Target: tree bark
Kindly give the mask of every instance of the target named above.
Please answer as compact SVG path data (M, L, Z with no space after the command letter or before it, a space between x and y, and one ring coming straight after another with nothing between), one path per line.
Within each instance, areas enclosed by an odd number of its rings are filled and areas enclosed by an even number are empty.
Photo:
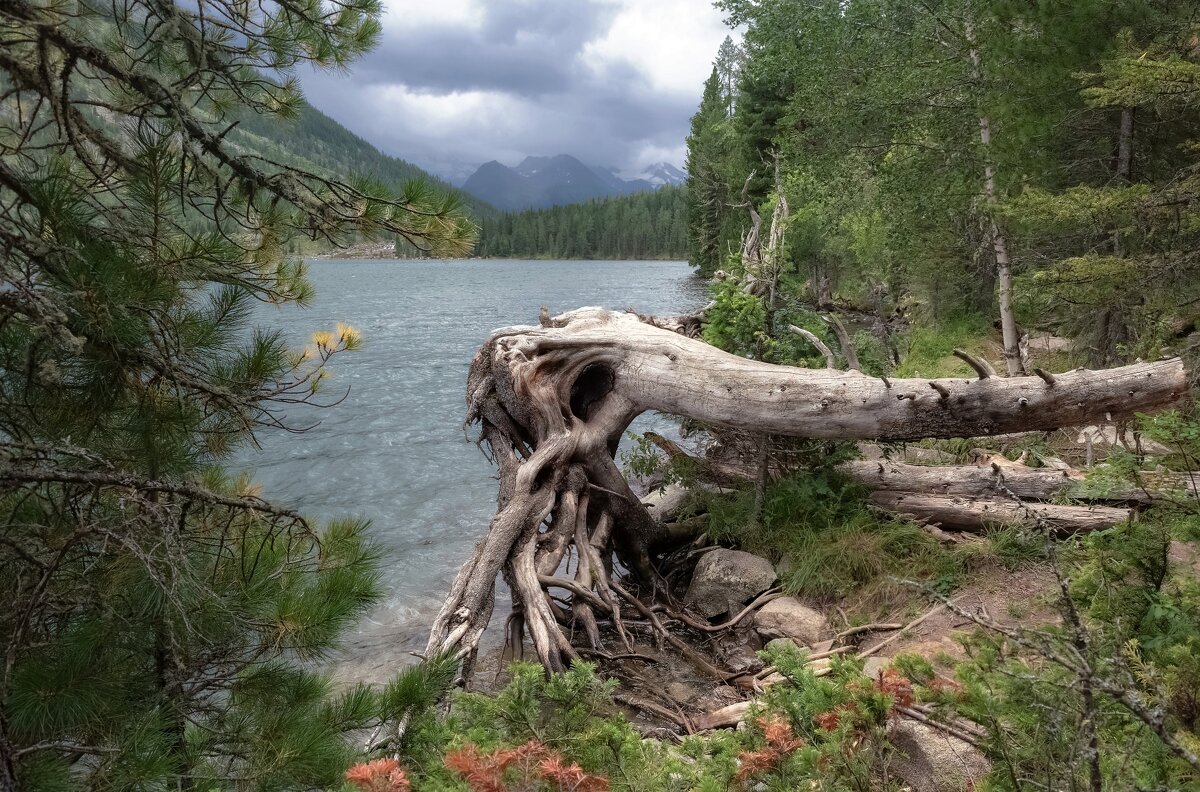
M1184 398L1187 380L1180 360L1145 363L1099 372L1081 370L1037 377L889 381L852 372L790 368L744 359L664 328L685 326L590 307L543 320L542 324L498 330L475 356L468 377L468 421L481 423L481 439L500 469L499 507L488 531L458 575L431 631L428 652L458 651L468 667L491 613L496 576L502 572L512 582L514 601L540 660L549 669L563 668L575 655L558 624L562 613L543 590L556 585L586 603L597 617L619 621L621 601L645 608L609 575L614 554L646 593L670 597L650 562L649 548L659 529L612 460L622 435L635 416L649 409L750 432L814 438L902 440L930 437L969 437L1079 425L1169 406ZM589 552L588 574L592 587L553 576L555 564L538 565L539 547L559 547L558 532L564 533L561 553ZM668 640L673 639L652 612L646 620Z
M7 720L4 710L0 707L0 792L17 792L20 788L16 774L14 754L15 748L9 736Z
M1132 181L1133 142L1134 134L1134 109L1129 107L1122 107L1120 112L1116 168L1116 176L1121 183L1128 184Z
M1009 375L1014 376L1025 373L1023 359L1020 350L1020 339L1017 329L1012 304L1012 277L1007 238L991 215L989 219L991 241L995 257L997 277L999 288L999 307L1005 359ZM996 200L995 173L991 151L991 123L988 114L981 114L979 120L979 132L984 160L984 196L990 216ZM969 52L973 78L978 83L982 77L982 60L976 44L973 26L967 24L966 35L972 46Z
M890 512L913 517L920 521L971 532L981 532L989 528L1013 524L1035 524L1058 533L1081 533L1104 529L1128 520L1133 514L1132 510L1101 506L1067 506L1025 503L1006 497L960 497L925 495L900 492L874 492L870 497L871 503Z
M1120 305L1108 305L1101 309L1093 332L1089 362L1095 365L1107 365L1116 355L1119 346L1128 340L1129 330L1126 317ZM1122 107L1119 116L1117 148L1115 162L1115 175L1118 185L1128 185L1132 183L1132 172L1135 116L1133 108ZM1114 257L1123 257L1124 253L1120 230L1114 227L1111 232L1111 246Z
M1096 502L1145 504L1178 496L1189 498L1200 497L1200 473L1167 473L1147 472L1139 474L1141 485L1123 483L1102 490L1084 488L1084 471L1017 466L994 468L990 466L926 466L892 462L851 461L838 468L871 490L947 496L1017 497L1026 500L1048 501L1069 498Z

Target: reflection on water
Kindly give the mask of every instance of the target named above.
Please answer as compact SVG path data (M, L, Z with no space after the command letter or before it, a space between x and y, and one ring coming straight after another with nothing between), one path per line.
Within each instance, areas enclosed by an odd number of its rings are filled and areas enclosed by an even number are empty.
M494 471L463 431L465 381L469 361L491 330L507 325L535 323L542 303L555 313L581 306L636 307L639 312L666 314L695 310L707 300L704 284L681 262L470 261L319 261L310 264L318 296L310 308L263 308L256 320L265 326L282 327L293 342L303 344L311 332L344 321L362 331L363 349L337 358L325 392L331 396L350 389L345 399L333 409L295 408L288 415L290 425L319 424L303 434L263 431L260 451L245 452L237 463L252 470L266 496L318 517L355 516L372 520L372 533L386 554L386 600L350 637L343 672L370 681L386 677L411 651L423 649L427 627L455 573L487 526L495 505Z

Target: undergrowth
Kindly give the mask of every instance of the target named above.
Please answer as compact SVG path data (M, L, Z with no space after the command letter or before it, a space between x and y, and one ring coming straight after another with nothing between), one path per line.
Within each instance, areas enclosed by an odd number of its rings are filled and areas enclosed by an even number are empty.
M944 594L960 586L968 567L967 556L945 548L922 527L910 521L880 515L868 506L865 490L833 470L809 470L779 480L768 487L760 520L754 513L754 494L749 487L731 495L709 494L701 497L707 512L708 537L719 542L736 542L741 548L764 556L776 563L785 592L826 601L854 596L864 600L868 607L885 607L898 598L910 598L891 578L895 577L922 579Z
M546 676L539 665L514 664L512 683L495 696L458 693L446 718L415 720L399 760L383 757L363 762L347 771L347 787L368 792L548 792L624 790L631 792L724 792L729 789L774 792L804 788L835 790L901 790L899 781L878 783L893 752L884 735L895 706L911 704L912 685L893 671L872 681L861 675L861 661L838 659L827 676L819 677L805 665L806 653L794 647L781 647L763 654L786 677L754 704L745 728L684 737L678 742L643 738L612 700L613 685L598 678L593 666L581 662L565 673Z
M985 317L974 316L946 320L937 325L913 327L907 338L907 347L901 363L894 372L895 377L975 377L974 371L967 365L952 354L956 348L987 358L988 342L993 330Z

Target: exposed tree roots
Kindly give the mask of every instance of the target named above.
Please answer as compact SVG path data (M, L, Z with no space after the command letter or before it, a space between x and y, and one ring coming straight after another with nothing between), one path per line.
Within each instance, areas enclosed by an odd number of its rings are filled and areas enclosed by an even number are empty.
M459 651L468 675L481 637L492 614L497 576L503 574L513 596L512 636L526 635L537 658L549 670L561 670L578 657L636 653L627 622L635 620L681 652L700 671L716 680L731 677L677 636L670 625L679 624L703 631L711 626L675 603L650 554L665 534L632 491L613 459L619 440L633 418L650 409L735 429L797 437L890 440L977 436L1090 423L1174 404L1186 394L1184 369L1178 360L1036 377L888 381L852 371L810 370L770 365L730 355L688 336L694 321L658 320L588 308L551 318L544 313L541 324L497 330L475 356L468 378L468 422L481 425L479 441L499 468L498 509L487 532L460 571L433 626L427 651ZM605 635L620 645L606 648Z

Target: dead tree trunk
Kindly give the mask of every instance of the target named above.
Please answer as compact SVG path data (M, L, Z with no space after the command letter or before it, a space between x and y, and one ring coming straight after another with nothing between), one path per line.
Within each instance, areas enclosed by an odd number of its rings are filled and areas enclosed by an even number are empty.
M1194 500L1200 496L1200 473L1166 473L1149 471L1138 474L1138 483L1118 484L1102 488L1089 488L1084 484L1085 471L1027 467L1022 465L997 466L987 465L945 465L928 466L886 461L879 462L858 460L843 464L838 469L870 490L948 496L978 496L1018 498L1024 500L1049 501L1067 498L1091 502L1151 504L1157 501Z
M859 373L784 367L741 358L679 334L636 315L586 307L530 326L497 330L475 356L468 378L468 421L481 424L480 443L489 450L500 471L499 507L488 531L458 575L431 631L428 652L459 651L468 669L491 614L497 575L503 573L512 588L515 615L545 668L562 669L577 654L563 631L575 623L591 636L590 620L610 620L620 636L622 602L636 609L665 639L677 644L655 613L612 576L614 555L650 595L670 599L653 569L648 549L660 529L630 489L613 459L620 437L634 417L648 409L745 431L811 438L906 440L933 437L968 437L1084 424L1164 407L1182 400L1187 388L1183 365L1176 359L1101 371L1079 370L1055 376L1041 371L1037 377L888 381ZM547 594L552 587L571 594L573 607L567 610ZM571 579L557 572L570 553L577 559Z
M1025 373L1024 361L1020 351L1020 340L1016 325L1012 302L1013 285L1007 237L996 222L994 216L996 195L995 176L991 143L992 133L990 116L982 113L979 118L980 141L984 159L984 195L989 215L990 237L995 257L997 278L999 285L999 305L1004 354L1009 375L1013 376ZM967 24L966 33L971 45L969 56L974 80L979 83L982 78L982 60L975 39L973 26Z
M1079 506L1038 503L1026 503L1006 497L943 496L884 491L872 493L869 500L872 504L889 512L910 517L918 521L971 532L981 532L989 528L1020 523L1036 523L1056 533L1083 533L1110 528L1129 519L1133 513L1130 509L1104 506Z

